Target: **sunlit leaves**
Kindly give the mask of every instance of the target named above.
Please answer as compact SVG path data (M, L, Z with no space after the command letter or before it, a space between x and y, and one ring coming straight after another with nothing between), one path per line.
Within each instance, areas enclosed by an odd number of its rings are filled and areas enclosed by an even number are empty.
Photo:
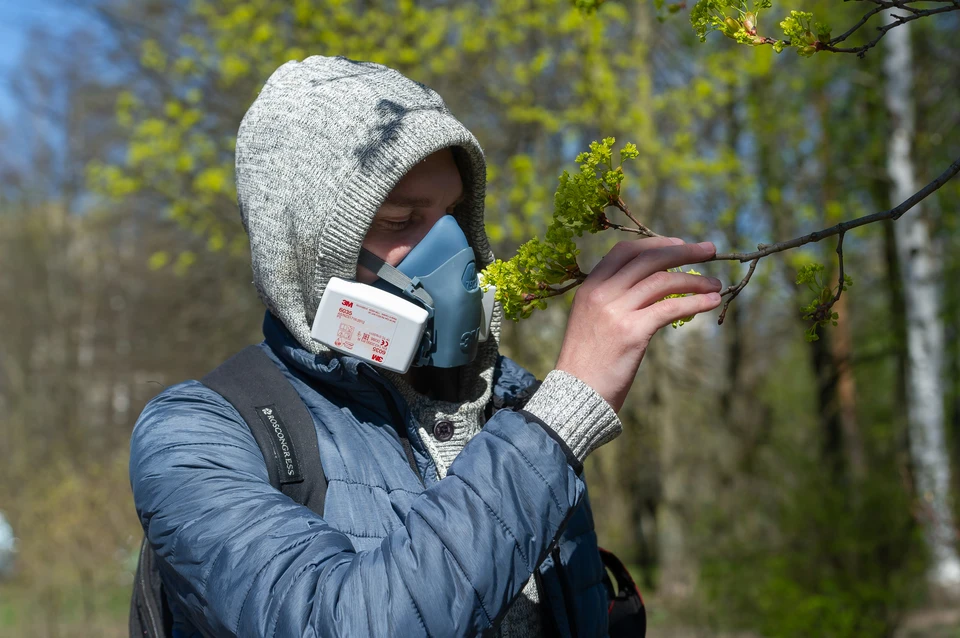
M157 71L164 71L167 63L167 58L166 54L157 41L152 39L144 41L141 52L141 63L145 68Z
M675 329L693 320L694 316L689 316L673 321L671 325ZM671 272L685 273L688 274L702 276L702 273L693 269L683 271L681 267L675 269L671 269ZM668 295L663 299L679 298L688 296L695 293L684 293L682 294L672 294Z
M785 37L798 49L798 54L807 57L812 56L817 50L816 46L817 38L813 32L814 28L829 39L829 29L824 25L818 23L814 25L812 13L792 10L789 16L779 23Z
M440 91L469 126L491 127L476 132L489 150L488 225L491 239L510 247L546 229L554 188L542 175L559 173L558 165L569 160L569 146L579 147L599 132L630 136L637 141L632 187L644 192L665 179L693 190L703 175L719 175L729 164L705 153L692 130L730 99L723 86L736 81L736 71L720 64L695 86L683 82L664 91L654 86L651 72L643 67L651 43L641 38L623 38L635 29L636 12L621 2L595 3L594 10L583 13L568 0L536 0L530 4L499 0L482 7L471 3L359 2L347 0L294 0L284 3L255 0L196 0L183 33L144 45L147 57L153 56L163 83L164 97L130 92L117 102L117 120L129 134L127 153L109 172L95 171L99 192L107 195L145 193L160 200L171 217L190 231L202 232L209 245L229 248L245 240L234 198L233 151L237 124L267 77L284 62L313 55L339 55L384 63ZM470 94L485 100L472 114L460 94L446 92L465 68L478 75ZM519 127L538 145L510 147L495 136L501 129ZM597 178L612 187L620 178L613 166ZM211 239L215 221L222 225L223 239ZM563 142L549 148L538 146L547 138Z
M772 6L772 0L760 0L750 7L747 0L699 0L691 11L690 18L691 24L701 41L705 41L707 34L713 31L717 31L741 44L753 46L762 45L771 45L777 53L790 46L795 47L801 56L810 56L819 50L818 43L828 42L830 38L830 27L823 23L815 22L811 13L793 10L779 23L785 39L778 39L767 36L759 27L761 11Z
M749 7L747 0L699 0L694 6L690 14L690 22L701 41L705 41L707 33L717 31L744 44L754 44L753 38L757 33L756 27L761 11L771 6L770 0L760 0Z
M591 143L588 151L579 154L575 159L580 169L575 173L562 172L554 198L554 213L543 239L534 238L521 245L514 257L506 261L498 260L484 271L484 282L497 288L496 296L503 306L506 316L516 320L530 316L534 309L546 308L546 299L555 294L556 287L575 280L582 275L576 260L579 250L574 239L586 233L595 233L609 227L605 210L617 202L624 177L623 164L638 157L639 152L635 144L625 144L619 154L619 162L613 159L614 138L606 138L601 141ZM526 165L522 160L514 164L514 168L523 171Z

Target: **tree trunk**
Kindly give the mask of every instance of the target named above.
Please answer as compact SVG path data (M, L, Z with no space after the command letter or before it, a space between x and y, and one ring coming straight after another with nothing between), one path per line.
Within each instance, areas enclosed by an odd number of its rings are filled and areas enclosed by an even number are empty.
M828 332L830 340L836 379L836 392L838 415L843 437L843 447L846 453L846 461L851 477L858 482L866 478L867 468L866 454L858 422L856 404L857 391L852 364L852 338L848 315L848 296L843 296L834 307L838 315L838 325Z
M902 274L907 326L907 411L911 453L918 492L925 507L924 530L931 554L930 583L937 589L960 592L960 561L956 548L956 533L949 501L950 471L945 439L944 386L941 374L944 339L943 325L938 313L938 284L939 264L933 249L927 222L917 206L896 223L895 240ZM887 167L892 186L891 198L895 206L917 190L911 151L914 134L914 107L912 101L913 70L911 56L910 23L891 30L883 39L885 50L884 68L886 75L885 98L893 122L888 147Z
M681 604L693 594L697 578L697 568L695 558L690 546L690 511L693 507L695 470L691 465L690 437L695 436L697 419L683 412L689 406L681 392L683 386L675 380L691 369L688 365L688 342L695 324L683 328L687 334L674 333L670 327L660 331L645 356L639 379L649 393L649 401L645 406L648 418L655 419L660 435L659 458L662 493L656 512L657 543L660 574L658 592L669 605ZM704 317L694 320L702 322Z

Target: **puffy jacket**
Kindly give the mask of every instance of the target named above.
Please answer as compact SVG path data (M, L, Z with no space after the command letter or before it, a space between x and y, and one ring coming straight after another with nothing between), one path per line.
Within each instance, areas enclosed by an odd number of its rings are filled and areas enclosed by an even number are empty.
M608 598L581 466L547 425L519 408L536 382L532 375L504 356L498 362L489 421L462 451L440 481L401 394L372 366L349 356L326 358L307 353L269 313L264 324L265 341L260 345L293 384L314 418L328 488L323 518L291 500L270 486L263 457L247 425L229 402L196 380L168 387L147 405L134 428L131 445L131 480L137 511L148 539L157 553L162 580L170 598L176 636L471 636L491 633L533 572L538 571L545 631L554 636L606 636ZM405 430L421 476L412 470L396 428Z

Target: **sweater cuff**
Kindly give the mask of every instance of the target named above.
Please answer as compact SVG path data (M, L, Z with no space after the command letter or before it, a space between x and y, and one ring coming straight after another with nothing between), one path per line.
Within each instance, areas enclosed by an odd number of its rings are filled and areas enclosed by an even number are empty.
M622 431L622 424L611 406L594 390L575 376L560 370L553 370L545 378L539 388L523 408L550 426L567 445L581 463L589 453L617 437Z

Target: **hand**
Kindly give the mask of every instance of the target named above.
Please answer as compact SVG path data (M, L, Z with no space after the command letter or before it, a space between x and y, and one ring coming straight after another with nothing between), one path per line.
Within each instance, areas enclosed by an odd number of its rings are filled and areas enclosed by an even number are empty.
M706 261L715 255L717 249L712 243L686 244L680 239L660 237L620 242L609 251L580 286L576 293L556 368L575 376L595 390L617 411L622 407L652 336L661 328L677 320L716 308L720 303L721 282L715 278L666 271L670 268ZM690 296L661 300L669 294L695 293Z

